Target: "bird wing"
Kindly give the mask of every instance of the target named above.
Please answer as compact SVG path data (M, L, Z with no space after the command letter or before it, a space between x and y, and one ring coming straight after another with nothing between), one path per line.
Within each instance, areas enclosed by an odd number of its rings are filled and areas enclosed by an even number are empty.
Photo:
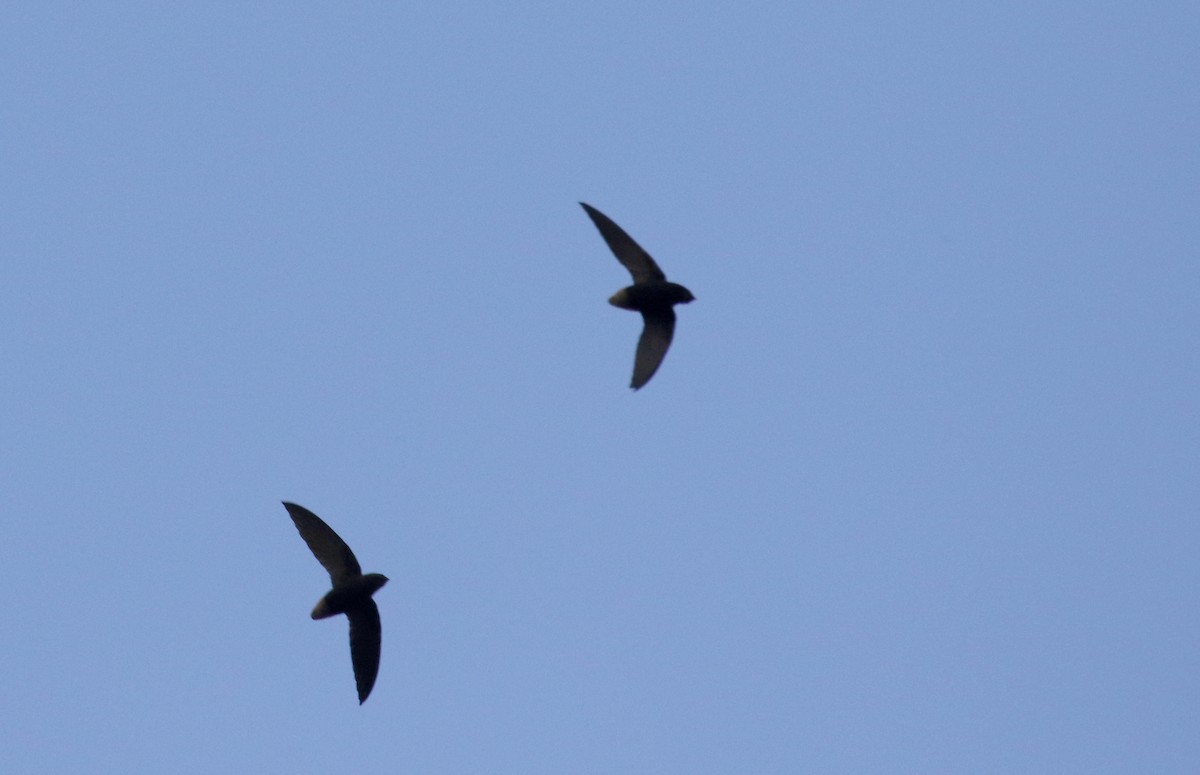
M620 227L604 214L587 204L579 202L598 229L613 253L632 275L635 284L640 283L666 280L665 275L648 253L643 249Z
M322 520L316 515L303 507L293 503L282 502L293 520L300 534L316 558L329 573L334 586L361 575L360 565L348 545Z
M636 391L649 381L659 367L672 341L676 318L674 311L669 306L663 309L642 310L644 327L638 343L631 386Z
M365 701L374 686L379 668L381 647L381 623L378 608L374 601L368 598L363 604L347 611L350 630L350 648L358 695L361 704Z

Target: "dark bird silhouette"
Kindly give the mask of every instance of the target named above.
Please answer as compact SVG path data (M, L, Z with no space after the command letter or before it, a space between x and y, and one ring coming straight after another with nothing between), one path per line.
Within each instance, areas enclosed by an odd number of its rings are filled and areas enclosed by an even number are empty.
M637 346L631 388L637 390L647 383L659 367L672 341L676 320L673 305L688 303L696 299L685 286L667 281L665 275L649 254L612 220L588 204L580 202L615 256L631 273L634 284L620 290L609 298L609 303L617 307L640 312L643 318L644 326Z
M329 573L333 587L316 605L311 614L314 620L345 614L349 620L351 654L360 705L369 696L377 677L381 648L381 627L379 611L371 596L389 581L384 575L373 573L364 575L351 549L327 524L312 512L294 503L283 502L301 536L320 563Z

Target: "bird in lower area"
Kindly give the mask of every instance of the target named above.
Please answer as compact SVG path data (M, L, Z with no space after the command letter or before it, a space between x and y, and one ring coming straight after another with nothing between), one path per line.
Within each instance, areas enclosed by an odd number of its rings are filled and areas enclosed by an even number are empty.
M371 692L377 676L381 649L381 627L379 611L371 596L388 582L388 578L378 573L362 574L360 566L349 546L318 516L301 506L285 501L284 505L294 522L301 536L320 563L329 573L333 587L316 605L311 614L314 620L345 614L349 622L351 655L359 700L361 705Z
M690 303L696 298L685 286L667 281L665 275L650 255L612 220L588 204L579 202L617 258L631 273L634 284L620 290L609 299L609 303L617 307L640 312L643 318L644 326L638 343L630 388L636 390L644 386L658 369L672 341L676 320L674 305Z

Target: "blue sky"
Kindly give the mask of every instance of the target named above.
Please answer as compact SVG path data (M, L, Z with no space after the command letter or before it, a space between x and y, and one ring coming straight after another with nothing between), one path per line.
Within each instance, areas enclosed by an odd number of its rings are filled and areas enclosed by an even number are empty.
M0 768L6 772L823 773L1193 772L1200 755L1200 525L1200 158L1195 3L518 4L447 3L9 4L0 15L0 359L0 497L8 610L0 688ZM353 546L365 570L382 572L383 662L373 696L357 706L343 621L307 617L328 584L279 502L286 498L315 510ZM694 293L660 373L637 394L627 388L640 320L604 301L629 280L577 203L581 199L609 214Z

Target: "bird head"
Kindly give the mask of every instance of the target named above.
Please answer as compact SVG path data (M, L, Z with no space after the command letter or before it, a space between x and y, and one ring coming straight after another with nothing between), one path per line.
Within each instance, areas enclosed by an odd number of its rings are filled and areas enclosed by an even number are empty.
M363 575L363 586L367 589L369 594L373 594L385 585L389 580L386 576L376 573L371 573Z

